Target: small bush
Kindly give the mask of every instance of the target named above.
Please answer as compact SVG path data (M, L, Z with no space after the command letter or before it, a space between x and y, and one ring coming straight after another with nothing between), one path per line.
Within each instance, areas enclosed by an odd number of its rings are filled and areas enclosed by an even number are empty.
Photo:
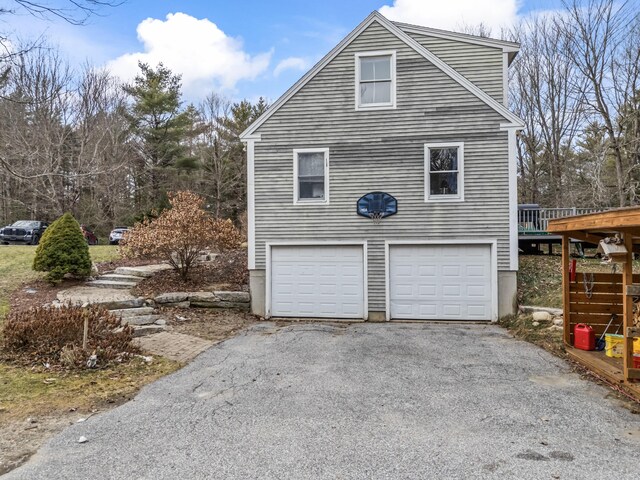
M67 273L82 278L89 276L91 272L91 260L88 245L76 220L70 213L66 213L52 223L45 231L36 250L33 266L33 270L47 272L45 279L52 284L59 283Z
M137 224L126 233L119 249L124 257L161 258L170 263L183 279L187 278L191 267L196 264L201 251L208 249L223 251L238 248L242 240L241 234L230 220L215 219L204 208L204 199L188 190L169 195L170 209L164 210L155 218L149 218Z
M104 308L93 306L86 308L68 306L60 308L41 307L10 313L5 322L3 333L4 349L12 359L31 364L39 364L48 363L52 366L61 366L67 368L86 368L86 362L92 354L97 355L97 367L104 367L130 354L136 353L140 350L132 344L133 330L130 326L120 328L120 320ZM88 319L88 335L87 350L82 350L84 319Z

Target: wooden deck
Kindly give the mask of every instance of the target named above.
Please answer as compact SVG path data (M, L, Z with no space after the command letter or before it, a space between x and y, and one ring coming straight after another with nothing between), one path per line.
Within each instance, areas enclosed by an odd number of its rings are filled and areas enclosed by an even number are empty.
M640 383L625 383L623 374L621 358L611 358L605 355L604 351L585 351L567 346L566 350L569 358L574 361L583 365L595 373L609 382L618 386L640 401Z

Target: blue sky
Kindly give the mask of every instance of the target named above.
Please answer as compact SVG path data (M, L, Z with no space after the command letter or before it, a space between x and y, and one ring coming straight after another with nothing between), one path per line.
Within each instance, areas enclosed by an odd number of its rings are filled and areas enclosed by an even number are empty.
M324 0L320 2L286 0L282 1L248 0L225 1L209 0L129 0L119 7L104 9L84 26L74 26L54 18L47 22L24 14L6 18L1 30L25 38L44 36L59 47L75 66L85 62L100 66L105 65L122 78L130 78L135 72L138 58L154 64L161 60L173 70L182 74L186 100L196 101L210 91L215 91L232 99L266 97L273 101L374 9L393 19L447 29L484 22L497 33L500 25L509 25L526 15L560 7L560 0ZM0 6L13 3L0 0ZM63 0L48 0L57 4Z

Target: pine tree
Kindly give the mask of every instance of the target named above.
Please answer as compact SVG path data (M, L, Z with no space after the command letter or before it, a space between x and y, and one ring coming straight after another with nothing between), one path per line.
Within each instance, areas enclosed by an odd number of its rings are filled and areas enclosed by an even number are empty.
M44 279L54 284L59 282L67 273L80 277L90 276L92 264L87 243L83 235L79 224L70 213L66 213L52 223L45 231L36 250L33 266L34 271L48 272Z

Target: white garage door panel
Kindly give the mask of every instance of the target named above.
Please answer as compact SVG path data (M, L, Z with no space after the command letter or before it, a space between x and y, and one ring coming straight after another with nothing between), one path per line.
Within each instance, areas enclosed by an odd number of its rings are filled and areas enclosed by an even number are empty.
M288 317L364 318L364 271L363 246L355 246L273 246L271 250L271 315Z
M466 320L492 320L491 247L488 245L391 245L389 264L389 289L391 318L402 319Z

